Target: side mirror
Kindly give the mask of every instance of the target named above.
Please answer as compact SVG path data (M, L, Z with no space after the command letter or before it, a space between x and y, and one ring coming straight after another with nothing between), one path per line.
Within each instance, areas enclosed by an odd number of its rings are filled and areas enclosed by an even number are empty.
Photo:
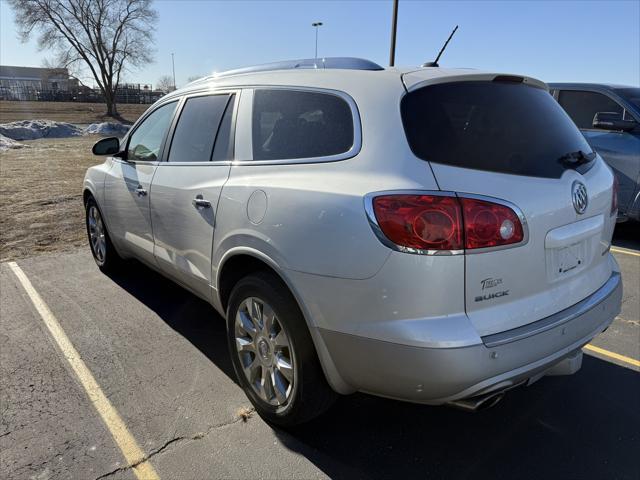
M120 143L118 138L114 137L111 137L102 139L95 143L92 149L92 154L102 156L107 155L114 155L118 153L120 148Z
M599 112L595 114L592 124L593 128L614 131L629 131L634 129L639 124L632 120L623 120L620 113L614 112Z

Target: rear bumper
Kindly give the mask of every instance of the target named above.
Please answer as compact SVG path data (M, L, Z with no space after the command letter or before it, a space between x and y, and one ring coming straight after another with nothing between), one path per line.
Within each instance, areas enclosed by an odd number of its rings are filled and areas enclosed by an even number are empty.
M614 272L606 283L593 294L577 304L554 315L528 325L482 338L481 344L456 348L426 348L389 342L322 329L321 334L333 362L343 380L357 390L391 398L429 404L441 404L505 389L541 375L565 359L575 356L580 348L609 326L620 310L622 295L622 284L619 272Z

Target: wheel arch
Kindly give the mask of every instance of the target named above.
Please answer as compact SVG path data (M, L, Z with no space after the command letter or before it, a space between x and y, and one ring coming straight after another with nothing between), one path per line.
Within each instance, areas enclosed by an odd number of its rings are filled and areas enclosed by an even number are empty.
M106 215L98 195L95 189L95 184L86 180L83 187L83 206L86 210L87 203L89 198L93 198L99 210L108 233L111 233L110 222ZM125 250L120 245L117 240L110 235L111 242L117 253L121 258L125 258Z
M267 271L278 277L294 298L302 314L311 337L326 379L330 386L337 392L343 394L351 394L356 390L345 382L338 371L318 330L313 323L312 318L301 299L299 294L283 269L269 256L258 250L248 248L238 247L225 253L220 262L216 277L215 307L226 315L226 311L230 294L237 282L242 278L254 272L261 271Z
M87 186L85 186L83 190L83 205L87 206L86 205L90 197L96 198L95 194L92 190L92 189ZM97 204L97 199L96 202Z

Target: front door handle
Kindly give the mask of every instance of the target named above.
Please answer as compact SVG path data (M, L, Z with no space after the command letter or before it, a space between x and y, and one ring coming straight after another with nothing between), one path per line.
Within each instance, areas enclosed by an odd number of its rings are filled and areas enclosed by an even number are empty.
M140 185L139 184L135 191L139 197L142 197L147 195L147 190L145 189Z
M199 209L202 208L210 208L211 206L211 202L203 198L203 196L199 194L194 198L192 202L193 206Z

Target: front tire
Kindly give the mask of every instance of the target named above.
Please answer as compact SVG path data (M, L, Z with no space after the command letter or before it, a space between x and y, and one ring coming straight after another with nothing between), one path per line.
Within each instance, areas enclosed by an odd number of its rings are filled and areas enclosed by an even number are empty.
M241 279L232 290L227 311L227 327L229 348L234 369L240 384L256 410L267 422L282 427L292 427L313 419L329 408L337 396L327 383L322 370L303 316L295 300L281 280L273 274L266 272L259 272Z
M122 260L114 248L103 220L102 214L94 198L89 196L85 206L86 216L85 214L87 232L90 248L94 259L98 267L104 272L108 272L116 270L120 265Z

